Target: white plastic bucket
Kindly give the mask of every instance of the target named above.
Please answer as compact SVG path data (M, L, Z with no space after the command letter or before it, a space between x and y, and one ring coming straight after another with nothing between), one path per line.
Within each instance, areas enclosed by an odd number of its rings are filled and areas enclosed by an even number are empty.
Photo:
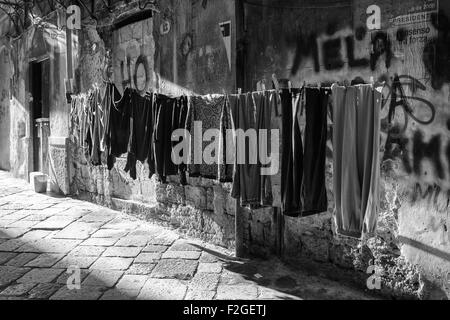
M47 175L40 172L32 172L34 173L30 173L30 183L36 193L46 193L47 191L48 178Z

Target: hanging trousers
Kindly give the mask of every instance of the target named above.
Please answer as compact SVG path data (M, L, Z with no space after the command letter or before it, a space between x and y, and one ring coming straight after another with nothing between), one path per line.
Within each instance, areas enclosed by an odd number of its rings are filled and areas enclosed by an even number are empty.
M271 115L275 107L276 99L274 90L269 92L257 92L238 95L230 95L229 98L234 130L243 130L243 132L248 132L253 129L256 134L256 144L252 144L247 138L244 145L236 145L236 154L233 184L232 191L232 197L241 201L241 205L259 206L272 205L273 199L270 176L262 176L261 171L262 166L259 155L259 145L261 142L259 136L260 130L267 130L268 134L268 138L267 143L270 144ZM237 162L239 153L245 153L245 164ZM251 157L256 158L256 164L251 162ZM267 152L271 152L271 148L268 148Z
M292 93L284 89L281 95L283 136L282 147L282 183L281 187L282 209L285 215L295 217L304 217L326 212L328 207L325 179L326 146L327 136L327 111L329 96L329 91L324 89L306 88L301 92L296 90ZM306 123L303 142L300 122L305 110Z
M301 191L303 176L303 147L299 117L301 108L301 93L297 90L292 93L287 90L282 90L281 96L282 122L282 139L281 190L282 211L287 216L297 217L301 215L302 208Z
M380 163L379 154L380 114L382 99L381 90L373 89L371 85L360 85L352 87L342 87L336 85L332 86L333 97L333 114L334 118L333 139L334 188L336 207L336 221L338 234L361 239L362 234L372 235L375 231L379 205L379 191Z
M303 179L302 194L303 204L302 217L323 213L328 210L327 192L325 182L326 149L327 137L327 114L330 91L326 89L305 88L305 103L306 123L304 139Z

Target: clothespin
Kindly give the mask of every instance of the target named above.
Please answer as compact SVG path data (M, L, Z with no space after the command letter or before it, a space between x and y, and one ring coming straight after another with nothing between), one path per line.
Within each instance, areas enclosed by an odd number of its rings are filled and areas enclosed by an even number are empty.
M289 79L288 84L289 93L292 93L292 83Z
M261 87L262 91L266 91L265 80L264 78L261 83Z
M272 74L272 80L274 85L277 92L280 92L280 85L278 80L275 74Z
M238 88L238 93L239 95L242 94L242 88Z
M261 81L258 81L257 83L256 90L258 91L262 91Z

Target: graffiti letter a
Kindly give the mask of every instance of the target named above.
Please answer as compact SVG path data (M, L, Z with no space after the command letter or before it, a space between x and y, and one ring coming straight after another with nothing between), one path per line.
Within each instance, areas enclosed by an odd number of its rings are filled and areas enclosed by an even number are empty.
M66 11L68 16L67 19L67 28L70 30L80 30L81 28L81 10L79 6L75 5L69 5L71 6L67 7L67 11Z

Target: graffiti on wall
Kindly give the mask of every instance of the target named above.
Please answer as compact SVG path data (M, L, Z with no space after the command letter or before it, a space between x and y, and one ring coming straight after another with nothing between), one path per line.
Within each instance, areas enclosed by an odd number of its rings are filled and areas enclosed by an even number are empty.
M334 27L336 25L332 22L327 28L326 40L321 40L322 37L314 33L306 34L301 33L295 36L295 52L291 70L291 75L296 75L306 58L312 58L313 62L314 70L317 73L321 72L322 66L327 71L335 71L343 68L347 63L349 68L365 68L370 67L372 71L376 68L378 61L384 58L386 68L390 67L393 56L391 40L387 33L383 31L377 31L369 34L364 26L358 27L354 33L342 37ZM368 56L357 57L356 48L357 45L366 45L366 37L370 37L370 45L372 48ZM287 38L288 43L292 43L293 38Z
M135 89L140 93L143 94L150 89L153 79L153 66L152 64L154 52L154 44L152 36L152 18L125 26L115 31L115 40L117 44L114 48L113 54L114 60L114 73L116 85L123 90L128 87Z
M127 55L124 61L120 61L120 71L122 88L126 88L128 87L136 89L139 93L143 94L147 91L150 86L151 79L148 59L144 54L140 54L134 62L131 56Z
M429 200L434 205L436 210L448 210L450 197L450 116L447 97L442 87L450 82L450 21L442 13L438 14L435 0L426 0L423 5L407 9L404 14L396 15L381 29L369 30L363 23L354 30L348 27L339 30L336 23L329 23L322 33L298 31L285 37L287 48L291 54L285 69L289 70L291 78L297 78L328 83L359 78L361 82L368 81L369 76L375 76L376 80L384 82L382 110L382 131L385 136L384 155L383 161L385 169L391 164L399 169L398 173L407 180L407 184L411 187L412 201Z
M409 75L395 75L391 85L386 81L385 77L380 77L380 81L385 83L383 101L381 109L388 108L387 120L389 127L393 125L394 118L397 119L396 125L400 128L398 132L391 132L392 135L396 135L405 133L410 122L414 121L419 124L426 125L433 123L436 113L436 109L433 103L421 96L421 92L426 91L427 87L419 80ZM406 94L407 90L411 92L411 95ZM398 113L402 113L399 117Z

